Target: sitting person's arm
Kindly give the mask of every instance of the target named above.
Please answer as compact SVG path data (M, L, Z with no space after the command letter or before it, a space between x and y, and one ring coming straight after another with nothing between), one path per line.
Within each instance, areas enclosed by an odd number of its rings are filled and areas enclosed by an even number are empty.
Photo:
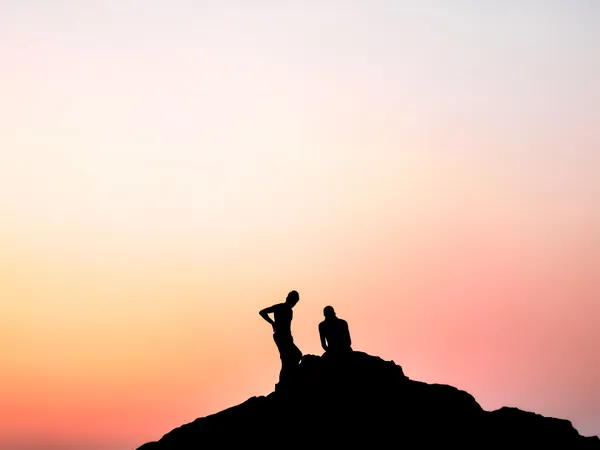
M326 352L328 350L328 346L326 341L325 332L324 328L325 328L323 323L322 323L320 324L319 325L319 332L321 345L323 349Z

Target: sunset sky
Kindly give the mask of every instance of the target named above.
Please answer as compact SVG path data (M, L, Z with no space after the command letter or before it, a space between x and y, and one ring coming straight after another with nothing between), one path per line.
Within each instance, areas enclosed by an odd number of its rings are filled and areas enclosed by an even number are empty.
M411 379L455 386L472 394L485 410L511 406L569 420L583 435L600 435L600 26L600 2L593 0L457 0L279 1L189 0L51 1L0 1L0 448L8 450L131 450L185 423L274 390L280 365L270 326L258 316L259 309L283 300L292 288L301 293L292 325L296 343L304 353L321 354L317 326L329 304L349 323L355 349L397 362Z

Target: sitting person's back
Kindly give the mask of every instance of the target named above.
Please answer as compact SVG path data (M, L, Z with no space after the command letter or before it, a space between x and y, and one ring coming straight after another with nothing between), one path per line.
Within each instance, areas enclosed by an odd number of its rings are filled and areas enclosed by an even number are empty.
M351 340L348 325L346 321L337 317L333 307L328 306L323 309L325 320L319 324L319 332L322 346L326 353L342 353L352 351L351 344Z

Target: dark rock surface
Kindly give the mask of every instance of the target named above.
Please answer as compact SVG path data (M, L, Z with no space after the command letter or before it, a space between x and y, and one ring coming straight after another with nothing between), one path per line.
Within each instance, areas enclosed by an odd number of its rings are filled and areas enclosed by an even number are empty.
M265 396L253 397L241 404L181 426L164 435L160 440L142 445L137 450L184 450L211 448L232 448L240 445L246 448L281 448L301 446L305 448L334 448L362 446L369 448L387 447L408 449L427 448L507 448L600 449L600 440L597 436L584 437L566 420L547 417L513 408L504 407L495 411L485 411L470 394L448 385L430 384L412 380L405 376L401 367L394 363L362 352L354 352L342 359L325 356L304 355L295 377L287 386L276 386L275 392Z

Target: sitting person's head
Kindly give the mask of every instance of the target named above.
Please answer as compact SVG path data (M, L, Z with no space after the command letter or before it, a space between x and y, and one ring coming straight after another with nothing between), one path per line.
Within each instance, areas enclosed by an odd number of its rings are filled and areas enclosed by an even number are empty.
M326 306L323 311L325 318L328 319L335 318L336 316L336 314L334 308L331 306Z

